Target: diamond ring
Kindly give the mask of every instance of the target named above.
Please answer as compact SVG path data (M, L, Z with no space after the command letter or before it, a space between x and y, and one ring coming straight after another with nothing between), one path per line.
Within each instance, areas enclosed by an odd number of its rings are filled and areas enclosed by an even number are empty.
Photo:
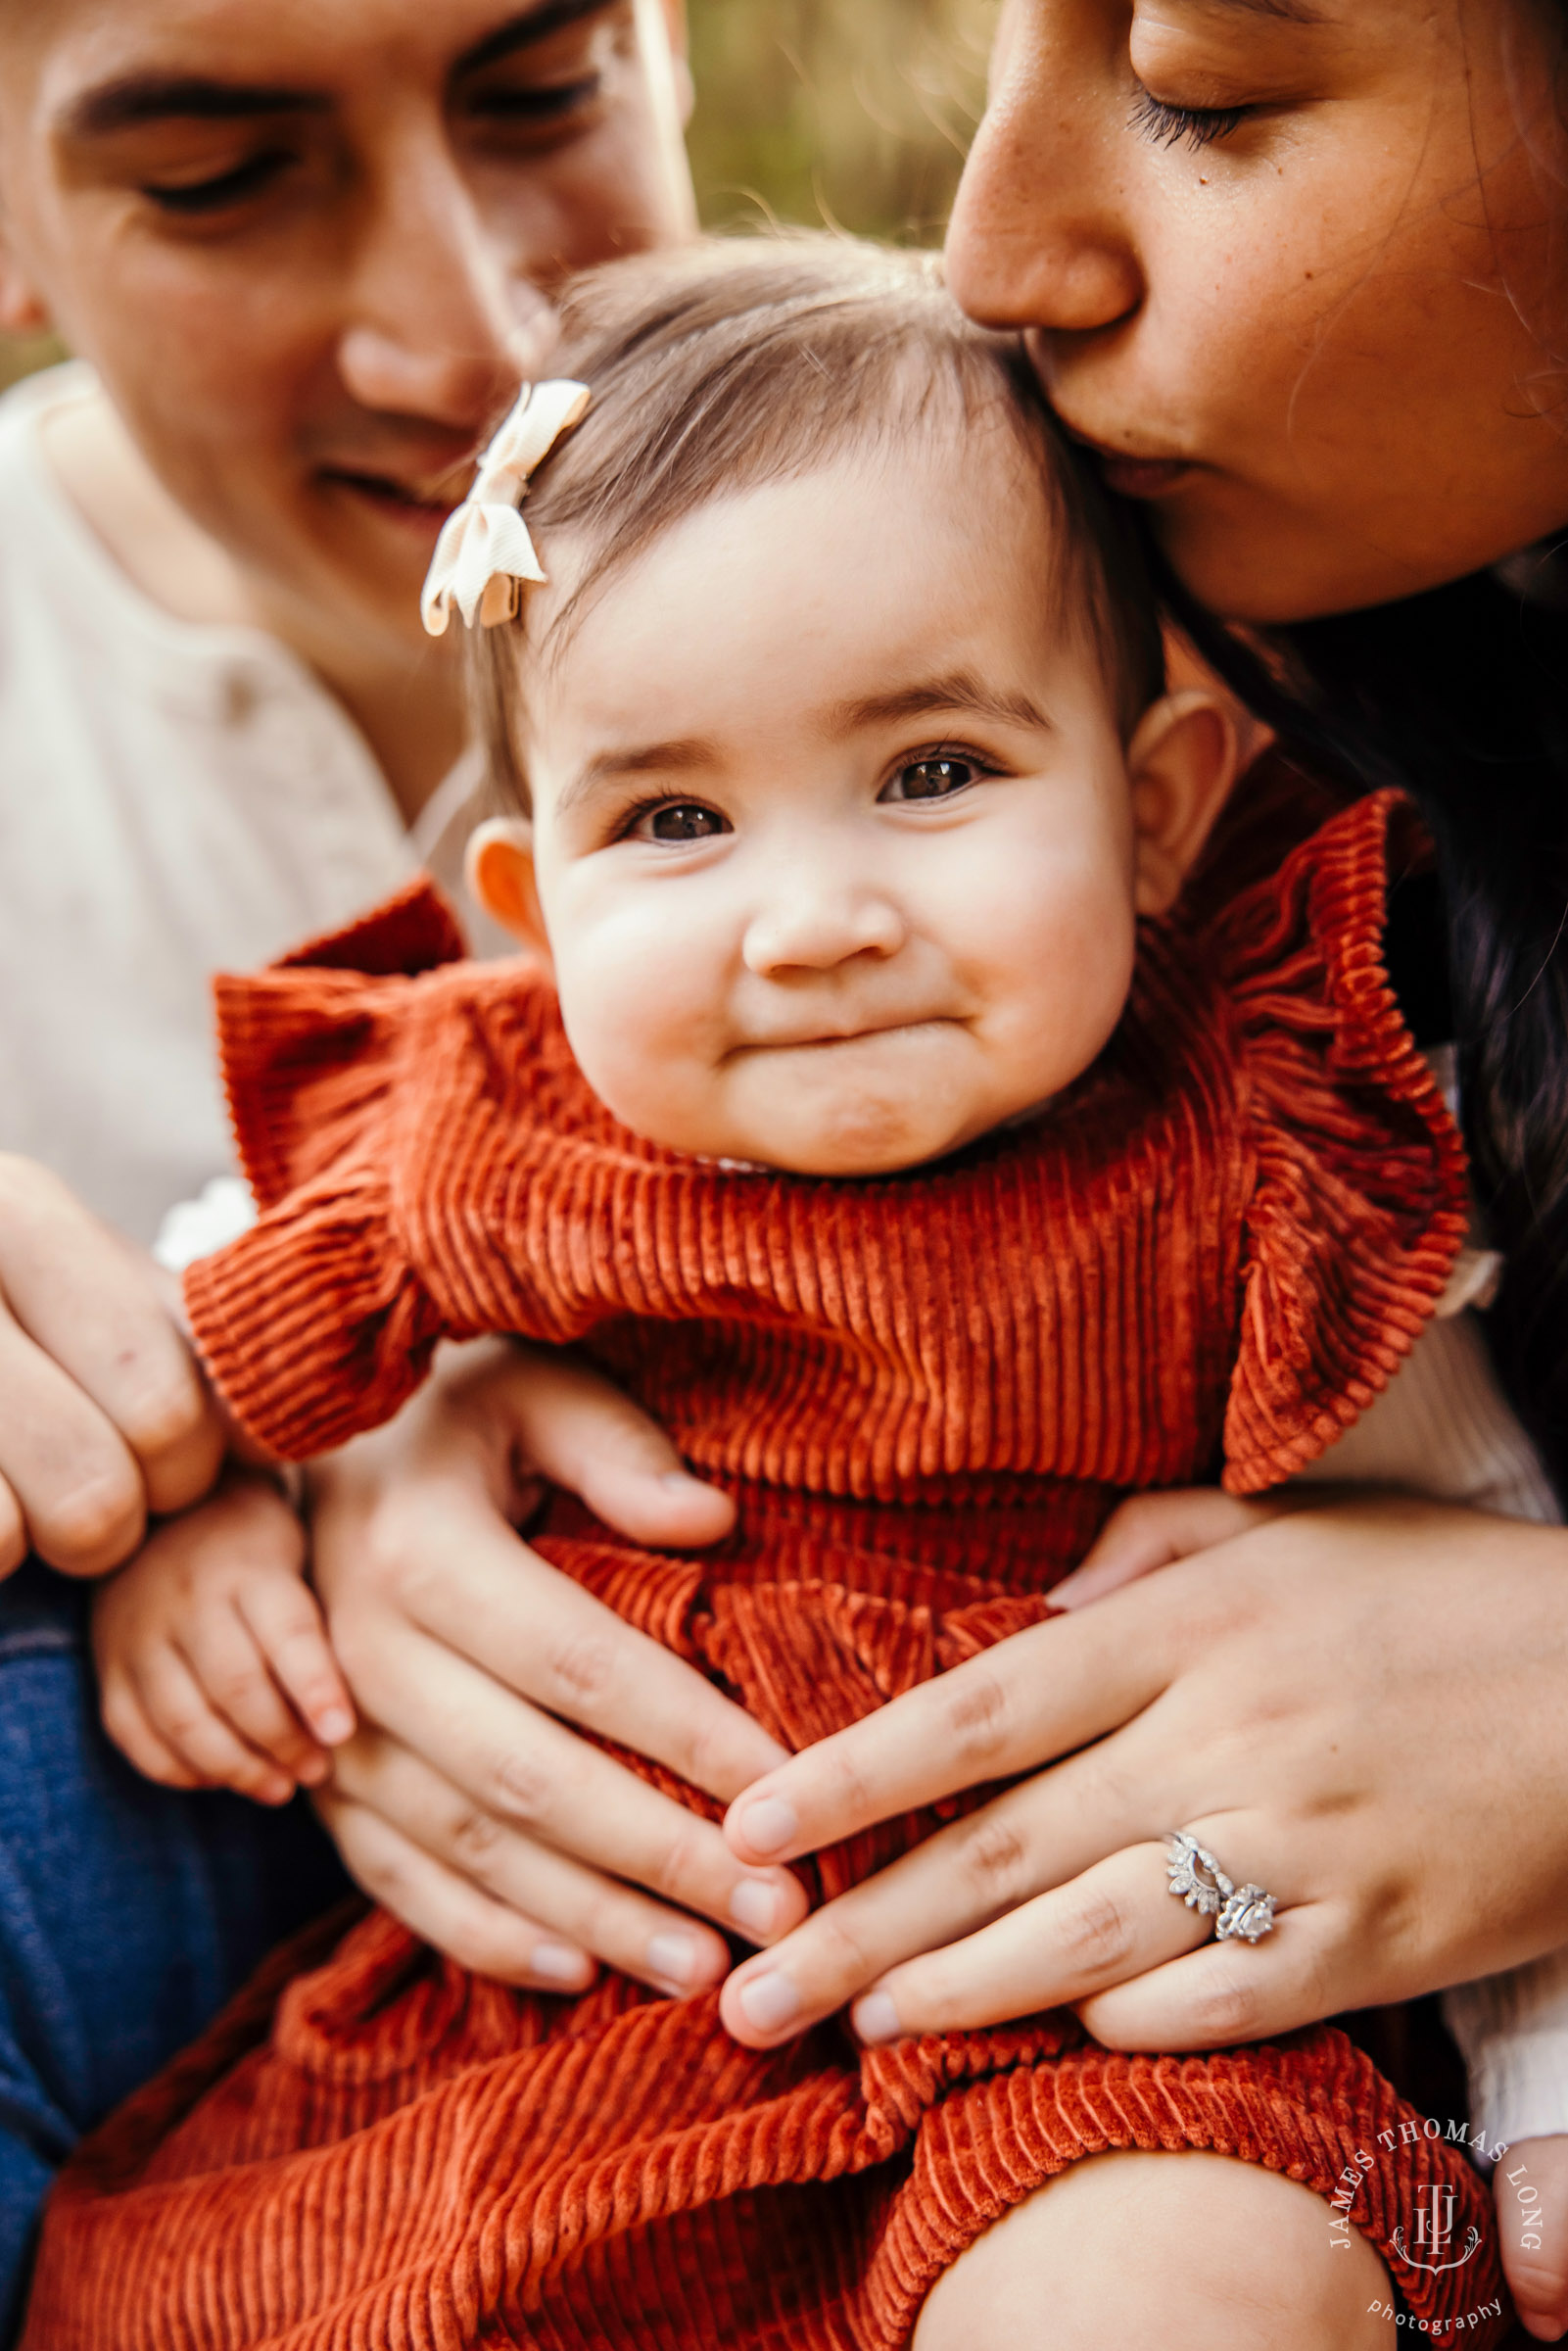
M1214 1936L1217 1941L1244 1940L1254 1945L1275 1928L1276 1897L1255 1883L1238 1888L1213 1855L1186 1831L1172 1831L1165 1836L1168 1891L1188 1907L1214 1921Z

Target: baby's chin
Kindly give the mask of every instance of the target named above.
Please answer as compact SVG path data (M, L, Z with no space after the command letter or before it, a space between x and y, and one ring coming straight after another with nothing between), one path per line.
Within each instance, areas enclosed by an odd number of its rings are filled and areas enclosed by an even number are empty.
M937 1088L846 1086L839 1092L812 1084L802 1100L788 1084L780 1084L769 1099L750 1102L741 1110L692 1128L683 1137L667 1130L651 1139L704 1160L767 1169L807 1177L860 1179L893 1176L944 1158L1007 1120L1007 1110L996 1116L988 1106L943 1101Z

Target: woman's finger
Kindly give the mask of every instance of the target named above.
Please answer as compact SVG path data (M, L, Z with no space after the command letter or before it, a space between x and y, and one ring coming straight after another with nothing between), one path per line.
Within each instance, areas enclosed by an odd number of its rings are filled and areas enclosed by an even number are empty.
M184 1509L202 1497L218 1474L225 1447L221 1417L174 1318L174 1301L156 1266L82 1208L66 1186L44 1169L13 1155L0 1155L0 1288L15 1321L117 1431L134 1462L147 1508L157 1514ZM11 1472L11 1457L0 1455L0 1466Z
M486 1893L422 1849L385 1818L329 1788L317 1793L314 1803L350 1873L362 1890L421 1939L476 1974L521 1988L571 1994L588 1989L596 1973L590 1955Z
M1100 1751L1092 1749L1050 1773L1024 1781L979 1809L938 1831L900 1859L825 1905L759 1958L745 1962L726 1988L726 2023L748 2045L772 2045L853 2001L889 1972L927 1952L958 1943L1050 1889L1067 1886L1105 1858L1148 1842L1155 1826L1129 1803L1125 1781L1106 1773Z
M975 2030L1053 2007L1067 2006L1197 1949L1212 1934L1212 1923L1170 1897L1164 1845L1150 1843L1124 1849L1072 1881L1020 1905L977 1933L908 1962L883 1977L854 2003L851 2020L864 2042L880 2045L909 2035Z
M1069 1609L1102 1600L1135 1580L1246 1533L1275 1512L1269 1504L1238 1499L1215 1487L1145 1494L1132 1497L1115 1512L1076 1570L1051 1591L1053 1605Z
M1083 1747L1140 1712L1158 1697L1180 1656L1169 1646L1178 1619L1150 1590L1039 1625L893 1700L888 1705L802 1752L750 1787L732 1804L725 1825L734 1851L753 1863L789 1859L964 1789L1012 1776ZM1142 1613L1126 1613L1134 1596Z
M554 1936L653 1988L681 1995L720 1982L730 1963L729 1946L710 1927L529 1838L496 1816L485 1812L408 1751L368 1734L338 1753L334 1790L395 1819L399 1833L450 1867L453 1855L460 1857L463 1874L487 1895L533 1921L545 1921Z
M1140 2050L1202 2050L1267 2039L1310 2025L1353 2004L1353 1988L1340 1977L1339 1960L1348 1941L1345 1912L1330 1902L1310 1901L1280 1911L1275 1930L1254 1946L1240 1941L1210 1942L1194 1953L1128 1980L1076 2003L1086 2029L1108 2047Z

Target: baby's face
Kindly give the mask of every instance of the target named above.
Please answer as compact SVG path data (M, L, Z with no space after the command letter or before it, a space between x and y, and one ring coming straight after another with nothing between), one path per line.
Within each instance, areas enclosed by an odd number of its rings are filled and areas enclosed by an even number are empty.
M937 1158L1043 1102L1087 1069L1113 1032L1128 993L1138 906L1174 893L1146 837L1106 680L1053 602L1043 502L1001 429L979 427L972 459L955 468L930 450L848 462L698 511L611 582L556 649L530 665L528 735L538 905L569 1039L588 1081L626 1127L680 1152L828 1176L868 1176ZM555 548L551 606L571 591L572 565Z

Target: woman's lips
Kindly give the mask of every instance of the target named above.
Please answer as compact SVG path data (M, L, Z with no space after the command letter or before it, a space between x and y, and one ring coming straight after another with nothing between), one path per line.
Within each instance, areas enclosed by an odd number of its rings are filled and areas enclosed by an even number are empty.
M1185 483L1197 469L1191 459L1144 456L1110 445L1068 427L1075 443L1098 460L1104 481L1115 494L1133 499L1158 499Z

